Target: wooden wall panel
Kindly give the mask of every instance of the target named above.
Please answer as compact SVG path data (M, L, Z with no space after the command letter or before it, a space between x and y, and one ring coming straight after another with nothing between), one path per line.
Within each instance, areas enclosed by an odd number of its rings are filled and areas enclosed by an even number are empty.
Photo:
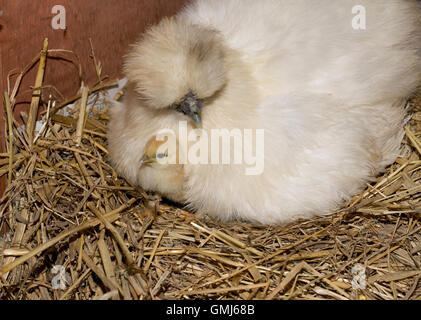
M6 81L8 73L13 70L20 71L41 49L44 37L49 37L49 49L64 49L73 51L79 58L83 69L83 80L91 86L97 81L94 65L90 55L91 50L89 41L91 37L97 58L103 64L103 75L108 75L111 80L120 76L122 57L128 49L129 44L135 41L140 34L147 26L155 23L163 17L175 14L189 0L36 0L0 0L0 9L3 13L0 17L0 84L1 94L6 88ZM70 62L49 59L47 64L44 85L53 85L66 97L74 95L80 85L76 67ZM30 99L30 87L34 84L36 67L27 74L20 89L21 94L27 90L27 94L20 96L14 113L18 119L21 110L27 110ZM54 16L51 9L58 4L63 6L66 10L66 30L54 30L51 23ZM4 110L0 123L0 152L4 152ZM64 56L72 58L71 54Z

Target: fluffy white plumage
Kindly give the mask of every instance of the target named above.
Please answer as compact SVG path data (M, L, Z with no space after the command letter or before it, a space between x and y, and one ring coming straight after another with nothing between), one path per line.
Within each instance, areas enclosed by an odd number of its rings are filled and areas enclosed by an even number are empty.
M340 1L322 0L196 0L174 18L164 20L143 35L126 58L125 72L131 84L124 102L113 109L109 129L109 149L111 161L119 173L148 190L158 191L170 199L188 204L190 208L223 220L240 219L270 224L281 223L301 217L326 214L334 210L362 188L399 155L403 131L406 100L421 83L421 10L416 0L344 0ZM203 101L202 128L208 130L215 128L265 129L265 169L262 175L248 176L244 174L244 165L140 165L143 154L151 151L149 143L159 129L168 128L178 131L178 121L190 118L174 108L190 92ZM357 5L365 6L367 16L367 30L352 29L352 8ZM191 120L188 128L195 128Z

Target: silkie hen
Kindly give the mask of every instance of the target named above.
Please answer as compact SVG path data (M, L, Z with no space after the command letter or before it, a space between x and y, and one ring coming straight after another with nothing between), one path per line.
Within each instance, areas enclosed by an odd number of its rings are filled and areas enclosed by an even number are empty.
M142 35L125 59L124 70L130 84L124 102L113 107L109 130L109 149L111 161L120 174L148 190L160 192L169 199L187 204L189 208L222 220L238 219L271 224L283 223L294 219L330 213L361 189L399 155L406 115L405 102L421 83L421 8L416 0L317 0L195 0L175 17L165 19ZM182 148L163 153L159 150L163 143L156 141L157 133L163 129L173 130L180 141L180 121L186 121L189 132L197 128L209 131L215 129L264 130L264 162L254 175L244 174L250 163L212 164L183 162L175 154ZM176 164L160 163L157 158L172 158Z

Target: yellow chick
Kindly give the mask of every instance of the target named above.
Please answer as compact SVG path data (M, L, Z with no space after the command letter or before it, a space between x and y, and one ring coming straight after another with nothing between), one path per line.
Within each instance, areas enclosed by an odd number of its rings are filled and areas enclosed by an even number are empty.
M143 187L147 190L159 190L160 193L167 198L173 201L183 203L185 200L183 188L184 182L184 166L180 164L177 149L175 149L172 153L170 148L164 148L167 141L167 139L160 141L155 135L149 139L144 148L142 156L139 163L138 177L138 181L143 181Z

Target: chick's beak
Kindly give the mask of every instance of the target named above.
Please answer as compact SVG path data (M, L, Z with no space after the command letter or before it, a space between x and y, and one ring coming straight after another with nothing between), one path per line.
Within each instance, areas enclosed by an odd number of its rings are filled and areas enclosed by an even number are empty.
M144 154L141 159L140 162L140 166L141 166L149 164L156 163L156 158L151 157L146 154Z
M200 98L199 100L194 93L191 92L186 95L178 106L177 106L176 110L188 116L193 120L196 125L200 127L202 123L201 114L202 112L203 102Z

